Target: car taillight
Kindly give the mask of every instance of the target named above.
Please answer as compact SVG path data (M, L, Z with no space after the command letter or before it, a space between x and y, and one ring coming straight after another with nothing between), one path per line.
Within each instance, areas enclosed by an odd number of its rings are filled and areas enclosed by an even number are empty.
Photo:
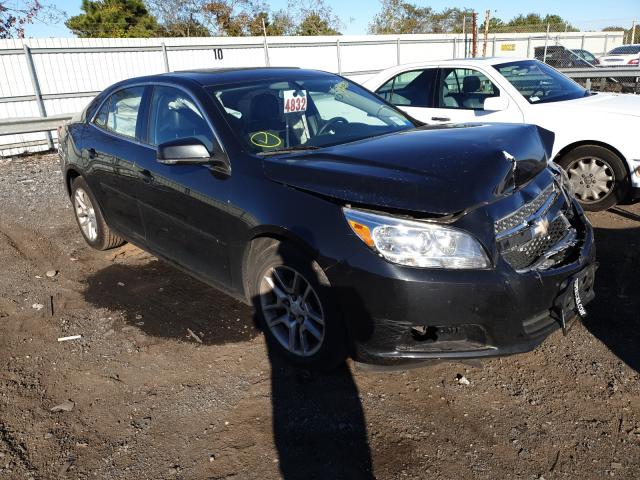
M639 65L640 59L636 58L637 59L633 59L628 62L628 65Z

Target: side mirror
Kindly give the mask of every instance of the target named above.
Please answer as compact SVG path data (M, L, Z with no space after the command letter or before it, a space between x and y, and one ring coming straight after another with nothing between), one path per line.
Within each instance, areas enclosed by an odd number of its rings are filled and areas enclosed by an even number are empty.
M483 111L503 111L507 109L509 105L509 98L505 95L499 95L501 96L488 97L484 100Z
M157 162L170 165L179 164L202 164L211 162L211 155L203 143L199 140L195 138L185 138L183 139L173 140L159 145L157 151Z

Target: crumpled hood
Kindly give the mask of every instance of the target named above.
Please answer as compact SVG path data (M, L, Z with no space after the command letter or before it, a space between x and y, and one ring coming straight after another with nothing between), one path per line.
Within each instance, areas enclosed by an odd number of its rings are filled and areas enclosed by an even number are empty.
M453 126L425 127L308 152L268 157L263 158L265 175L271 180L352 204L442 215L458 213L480 204L494 201L531 179L546 167L553 143L553 133L531 125L511 124L471 124Z

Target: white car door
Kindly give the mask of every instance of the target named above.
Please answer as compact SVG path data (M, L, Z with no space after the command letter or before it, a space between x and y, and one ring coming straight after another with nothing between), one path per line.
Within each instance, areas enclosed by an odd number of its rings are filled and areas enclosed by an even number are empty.
M434 108L429 109L428 117L431 123L507 122L520 123L524 121L523 115L516 102L493 81L479 69L464 67L440 67L435 97ZM492 99L485 110L485 99L499 97L499 103ZM499 104L499 108L493 108Z

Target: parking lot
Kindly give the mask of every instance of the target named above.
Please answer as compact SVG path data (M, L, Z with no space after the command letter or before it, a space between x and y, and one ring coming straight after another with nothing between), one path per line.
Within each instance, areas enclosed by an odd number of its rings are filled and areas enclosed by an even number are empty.
M292 369L270 354L254 324L252 310L129 245L102 253L88 248L77 229L62 183L57 155L0 158L0 468L0 478L217 479L371 479L471 479L640 478L640 204L622 206L590 216L596 232L599 267L596 280L597 297L582 324L576 324L565 338L559 330L531 354L482 361L436 363L405 371L370 371L351 362L337 372L323 375ZM82 338L60 342L58 338L76 335Z

